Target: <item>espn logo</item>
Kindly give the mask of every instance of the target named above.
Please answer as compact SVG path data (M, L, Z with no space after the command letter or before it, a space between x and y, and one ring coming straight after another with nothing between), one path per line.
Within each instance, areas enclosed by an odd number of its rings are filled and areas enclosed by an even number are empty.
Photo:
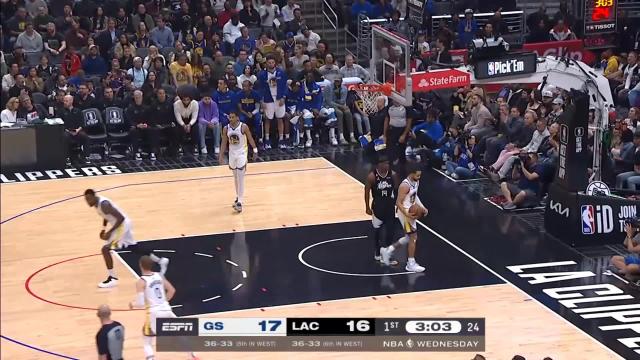
M197 319L187 319L165 318L158 318L156 322L157 335L162 336L196 336L198 331L197 326Z
M177 322L170 322L168 323L163 323L162 326L162 331L168 332L172 332L189 331L193 329L193 324L189 323Z

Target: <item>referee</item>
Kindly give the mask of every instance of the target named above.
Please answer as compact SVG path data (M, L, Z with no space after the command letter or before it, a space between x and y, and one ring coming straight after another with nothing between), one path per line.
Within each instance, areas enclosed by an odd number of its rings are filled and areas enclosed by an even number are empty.
M102 325L96 336L96 340L99 356L99 360L123 360L124 326L118 322L110 319L111 311L108 305L101 305L98 309L97 315Z

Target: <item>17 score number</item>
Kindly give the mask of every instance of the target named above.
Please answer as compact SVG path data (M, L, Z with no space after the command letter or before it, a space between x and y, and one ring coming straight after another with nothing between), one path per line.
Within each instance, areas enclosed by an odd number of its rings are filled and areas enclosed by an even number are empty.
M262 332L275 332L282 323L282 320L263 320L258 323Z

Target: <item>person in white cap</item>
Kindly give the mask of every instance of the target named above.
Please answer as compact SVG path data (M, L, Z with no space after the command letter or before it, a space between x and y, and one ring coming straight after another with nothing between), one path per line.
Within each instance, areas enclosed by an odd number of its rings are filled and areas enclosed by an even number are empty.
M144 83L147 77L148 71L143 68L143 61L141 57L135 57L133 60L133 67L126 72L133 77L133 84L136 89L140 89Z
M557 97L553 99L552 104L552 110L547 116L547 124L550 125L558 122L560 117L563 113L564 101L561 97Z
M458 39L460 47L466 48L469 43L473 40L478 30L478 26L477 22L474 18L474 13L472 9L466 9L464 13L466 17L458 23L457 31L458 35Z

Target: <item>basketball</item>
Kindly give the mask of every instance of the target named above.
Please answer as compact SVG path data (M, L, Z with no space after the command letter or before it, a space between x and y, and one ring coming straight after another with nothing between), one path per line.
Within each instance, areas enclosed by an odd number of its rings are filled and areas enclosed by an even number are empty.
M419 205L417 204L413 204L409 209L409 213L416 216L418 218L420 218L426 215L426 213L423 208Z

